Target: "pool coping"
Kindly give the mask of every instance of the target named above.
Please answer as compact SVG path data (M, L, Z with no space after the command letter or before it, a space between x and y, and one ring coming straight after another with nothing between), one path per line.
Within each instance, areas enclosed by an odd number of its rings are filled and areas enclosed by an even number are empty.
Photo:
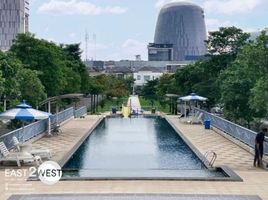
M212 168L208 166L208 162L198 149L186 138L180 131L169 119L164 116L158 115L143 115L146 117L160 117L166 120L169 124L183 140L189 147L197 157L198 157L208 170L220 171L226 174L228 177L163 177L137 177L98 177L61 177L60 181L106 181L110 180L113 181L121 180L136 181L140 180L155 181L161 181L165 180L170 181L212 181L235 182L243 182L243 179L239 176L231 169L227 166L220 166ZM107 116L103 116L97 120L97 121L89 130L60 161L59 166L63 167L78 149L81 145L91 134L100 123L107 118L114 118L114 116L108 115ZM26 181L39 181L39 178L33 177L29 177Z
M104 116L101 116L95 123L87 132L73 147L59 162L58 164L62 167L64 166L73 155L78 149L81 145L91 134L94 130L105 118Z
M212 167L209 166L209 163L202 153L192 144L172 122L165 116L163 117L171 126L183 140L190 148L193 152L201 161L208 169ZM221 169L228 177L222 177L216 178L217 180L222 181L228 181L239 182L243 182L243 179L230 168L228 166L222 165L223 166L213 167L217 169ZM227 178L228 180L225 179Z

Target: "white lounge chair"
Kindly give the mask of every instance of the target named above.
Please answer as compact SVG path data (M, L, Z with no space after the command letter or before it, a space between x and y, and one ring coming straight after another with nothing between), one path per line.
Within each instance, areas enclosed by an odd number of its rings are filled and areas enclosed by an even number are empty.
M34 149L32 148L32 144L26 144L20 145L22 144L18 141L17 137L13 136L13 142L19 152L25 151L33 155L34 156L40 156L42 158L51 159L52 155L50 151L51 150L45 149ZM24 148L21 148L22 147Z
M199 113L199 114L191 118L188 122L188 123L193 124L202 124L203 121L202 120L203 113Z
M27 152L11 152L7 149L6 145L2 142L0 142L0 151L2 155L2 157L0 157L0 162L5 162L9 161L16 162L19 168L21 166L21 162L25 163L29 162L31 163L35 162L38 165L42 163L41 157L37 156L34 156Z

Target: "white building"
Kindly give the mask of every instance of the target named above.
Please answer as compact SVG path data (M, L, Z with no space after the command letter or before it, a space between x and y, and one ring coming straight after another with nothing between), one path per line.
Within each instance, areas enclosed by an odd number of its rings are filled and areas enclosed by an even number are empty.
M12 40L15 39L16 35L19 33L24 33L28 32L29 16L29 0L0 0L0 50L4 51L9 50L12 44Z
M146 84L148 82L146 81L154 80L162 76L163 74L163 72L157 68L153 67L144 67L138 70L133 73L133 77L135 80L135 86L142 86Z

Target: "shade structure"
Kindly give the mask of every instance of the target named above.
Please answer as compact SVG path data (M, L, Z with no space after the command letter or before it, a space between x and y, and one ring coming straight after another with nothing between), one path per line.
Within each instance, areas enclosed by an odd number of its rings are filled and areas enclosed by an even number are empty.
M50 119L51 113L44 112L36 109L33 109L30 105L26 104L26 102L24 99L23 102L15 107L15 108L10 109L0 114L0 119L5 119L12 120L14 119L23 121L23 133L24 135L24 121L48 119L48 131L50 135ZM23 139L23 135L22 134L22 137Z
M13 119L26 121L35 120L40 120L50 118L48 117L52 114L49 113L34 109L24 101L23 102L15 107L0 114L0 118L3 119L7 119L11 120Z
M184 115L186 119L187 112L186 111L187 108L186 107L186 102L195 101L205 101L209 100L205 97L200 96L195 93L191 93L190 95L178 98L180 99L178 100L181 100L185 102Z
M205 97L200 96L195 93L191 93L191 94L187 96L182 97L178 98L183 101L196 101L194 100L199 101L205 101L209 100Z

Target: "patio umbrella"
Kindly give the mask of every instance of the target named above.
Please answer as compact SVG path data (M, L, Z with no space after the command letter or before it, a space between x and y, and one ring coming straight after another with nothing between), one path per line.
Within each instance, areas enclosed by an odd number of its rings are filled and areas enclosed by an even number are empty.
M191 93L191 94L187 96L181 97L179 99L185 102L185 111L184 109L185 113L185 118L186 116L186 102L189 101L205 101L209 100L205 97L200 96L195 93Z
M10 120L14 119L23 121L23 133L24 131L24 121L39 120L45 119L49 119L49 118L51 114L49 113L34 109L29 105L28 104L27 105L25 100L23 100L23 102L15 107L15 108L10 109L0 114L0 119L6 119ZM49 131L50 129L50 121L49 123Z
M192 101L196 100L200 101L204 101L209 100L205 97L200 96L195 93L191 93L191 94L187 96L182 97L178 98L183 101Z

